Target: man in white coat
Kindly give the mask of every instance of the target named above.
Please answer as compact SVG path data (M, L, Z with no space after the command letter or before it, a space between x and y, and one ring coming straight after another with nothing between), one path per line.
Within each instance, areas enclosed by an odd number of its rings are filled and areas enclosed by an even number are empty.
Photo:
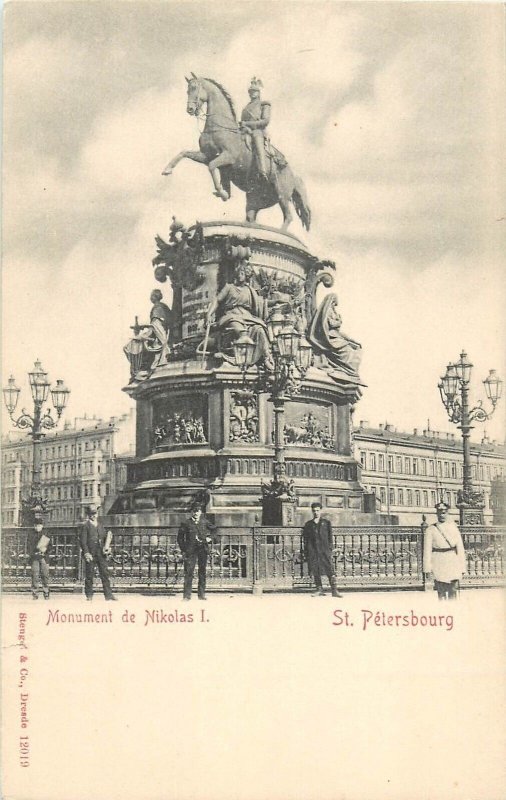
M424 539L424 572L427 579L432 572L434 579L434 587L438 593L439 599L456 599L459 588L459 582L466 569L466 558L463 542L459 529L454 521L447 519L449 505L443 501L435 505L437 517L437 522L427 527Z

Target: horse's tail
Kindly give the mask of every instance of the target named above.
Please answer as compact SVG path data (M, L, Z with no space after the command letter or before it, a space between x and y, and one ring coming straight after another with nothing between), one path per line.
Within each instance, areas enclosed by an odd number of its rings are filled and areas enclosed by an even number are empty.
M294 189L291 198L297 214L303 225L309 232L311 220L311 212L308 201L305 187L303 181L298 177L294 175Z

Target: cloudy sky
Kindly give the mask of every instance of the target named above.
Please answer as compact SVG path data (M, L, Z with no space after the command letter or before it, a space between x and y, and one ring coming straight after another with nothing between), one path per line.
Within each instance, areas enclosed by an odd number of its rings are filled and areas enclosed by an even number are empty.
M504 240L506 205L499 178L504 146L503 8L498 4L432 3L216 2L201 3L101 2L12 2L6 8L4 42L4 188L3 273L4 379L13 371L19 384L37 356L53 378L63 377L72 390L68 417L89 413L107 416L127 409L131 403L121 390L128 380L128 365L122 351L135 315L148 318L155 234L167 235L172 214L185 221L244 218L244 199L237 190L228 204L214 197L206 168L183 161L169 179L161 176L162 167L180 150L197 147L197 121L186 114L186 75L191 71L223 82L241 108L251 75L261 76L273 110L271 137L306 183L315 222L307 235L296 220L291 228L317 255L337 261L336 287L346 332L364 345L362 377L367 386L355 416L375 424L386 420L405 430L430 424L436 430L450 430L435 387L444 368L465 347L475 366L474 398L481 396L481 381L492 366L504 374ZM503 438L504 405L488 427L489 435ZM259 222L280 225L279 209L260 214Z

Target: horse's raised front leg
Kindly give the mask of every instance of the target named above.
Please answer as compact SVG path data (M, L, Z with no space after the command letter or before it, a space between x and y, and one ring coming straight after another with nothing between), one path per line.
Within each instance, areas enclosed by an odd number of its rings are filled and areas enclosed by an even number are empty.
M208 164L208 168L211 174L215 188L215 194L225 201L229 199L230 195L222 186L220 168L225 166L229 166L234 163L233 157L229 152L225 150Z
M182 159L187 158L199 163L207 164L207 158L203 152L199 151L181 151L176 157L172 159L162 172L162 175L166 176L171 174L174 168Z

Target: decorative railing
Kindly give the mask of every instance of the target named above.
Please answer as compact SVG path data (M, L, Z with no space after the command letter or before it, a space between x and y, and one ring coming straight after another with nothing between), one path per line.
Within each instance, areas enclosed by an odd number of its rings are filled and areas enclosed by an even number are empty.
M49 565L50 585L63 589L71 589L82 580L81 565L81 558L77 538L77 528L72 528L54 528L51 532L51 544L47 558ZM2 583L4 590L26 587L31 581L31 563L27 548L27 542L30 529L16 528L6 529L2 530Z
M467 571L462 581L462 586L499 585L505 583L505 561L506 527L488 527L484 526L474 527L462 530L464 544L467 560Z
M207 576L208 588L250 591L256 587L268 590L305 590L312 586L304 555L301 527L220 528L216 532L208 561ZM352 526L334 528L332 556L339 588L399 589L425 589L423 565L423 533L420 527ZM177 528L113 526L113 551L108 563L115 591L176 592L183 588L183 559L177 543ZM474 528L462 531L467 557L467 571L462 586L495 586L505 582L504 556L506 528ZM50 529L51 549L49 554L50 584L54 589L82 591L84 573L76 527ZM30 560L27 550L28 529L13 528L2 531L2 574L4 591L26 589L30 582Z

